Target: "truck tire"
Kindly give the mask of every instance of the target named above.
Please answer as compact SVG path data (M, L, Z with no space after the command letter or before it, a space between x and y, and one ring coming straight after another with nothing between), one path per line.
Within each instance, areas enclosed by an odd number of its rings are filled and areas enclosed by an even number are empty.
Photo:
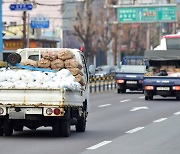
M15 53L17 57L18 60L17 61L19 64L21 61L21 55L17 53Z
M13 126L11 121L5 120L4 119L3 126L3 131L5 136L12 136L13 134Z
M153 96L149 96L149 100L153 100Z
M3 136L3 120L1 118L0 123L0 136Z
M70 135L70 120L68 119L64 119L66 120L61 120L60 123L61 124L60 127L60 132L62 137L69 137Z
M20 62L20 58L18 54L16 53L11 53L7 58L7 62L11 64L12 65L14 65Z
M178 96L177 95L176 100L180 100L180 96Z
M150 98L147 96L145 96L145 100L148 100Z
M58 119L59 120L55 120L52 127L53 128L53 132L54 136L60 137L58 136L62 135L60 133L60 120Z
M121 89L117 89L117 92L118 94L121 93Z
M76 132L85 132L86 126L86 119L84 118L79 118L81 119L77 120L76 128Z
M126 89L124 87L122 90L122 93L126 93Z

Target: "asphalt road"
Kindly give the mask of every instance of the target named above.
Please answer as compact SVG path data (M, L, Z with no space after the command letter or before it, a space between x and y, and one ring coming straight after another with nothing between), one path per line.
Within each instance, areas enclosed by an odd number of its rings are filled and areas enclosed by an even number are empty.
M76 133L74 127L72 127L71 136L68 138L58 137L54 137L50 127L46 128L41 127L36 131L26 129L22 132L17 132L11 137L0 137L0 154L50 154L48 153L57 154L80 154L78 153L87 154L104 154L108 153L117 154L162 154L180 154L180 101L177 101L173 98L165 98L157 97L152 101L144 101L144 95L140 92L129 92L125 94L117 94L116 91L110 91L108 92L103 92L94 94L90 94L91 108L87 121L87 130L83 133Z

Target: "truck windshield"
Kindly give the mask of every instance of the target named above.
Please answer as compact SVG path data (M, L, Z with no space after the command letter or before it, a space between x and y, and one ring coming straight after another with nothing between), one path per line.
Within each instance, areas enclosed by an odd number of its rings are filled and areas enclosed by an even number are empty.
M122 65L144 65L144 61L143 58L129 57L125 58L127 57L123 58L122 63Z
M167 39L167 49L180 49L180 38L169 38L171 39Z

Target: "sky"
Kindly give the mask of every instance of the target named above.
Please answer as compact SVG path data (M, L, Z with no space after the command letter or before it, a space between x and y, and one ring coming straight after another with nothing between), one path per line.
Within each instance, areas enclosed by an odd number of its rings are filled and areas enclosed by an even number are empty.
M47 18L49 18L50 24L49 30L50 29L52 29L56 27L57 26L61 26L62 21L61 12L61 0L33 0L36 2L40 4L41 5L36 5L31 11L27 11L29 15L30 19L37 16L38 15L42 15ZM13 4L17 2L20 3L23 1L21 0L3 0L2 11L3 19L2 17L3 22L5 22L7 23L7 27L10 23L11 22L16 22L17 24L18 25L23 23L22 17L23 11L11 11L9 7L11 3L12 4ZM48 5L50 6L47 6Z

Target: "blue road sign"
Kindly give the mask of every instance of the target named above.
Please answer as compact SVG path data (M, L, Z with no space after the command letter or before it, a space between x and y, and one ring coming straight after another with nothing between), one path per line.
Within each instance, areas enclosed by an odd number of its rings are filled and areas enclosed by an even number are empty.
M28 11L33 9L33 5L29 3L30 4L10 4L10 10L15 11Z
M43 21L37 21L33 20L35 21L32 20L30 24L31 26L31 28L49 28L49 20L43 20L45 21L41 20Z

